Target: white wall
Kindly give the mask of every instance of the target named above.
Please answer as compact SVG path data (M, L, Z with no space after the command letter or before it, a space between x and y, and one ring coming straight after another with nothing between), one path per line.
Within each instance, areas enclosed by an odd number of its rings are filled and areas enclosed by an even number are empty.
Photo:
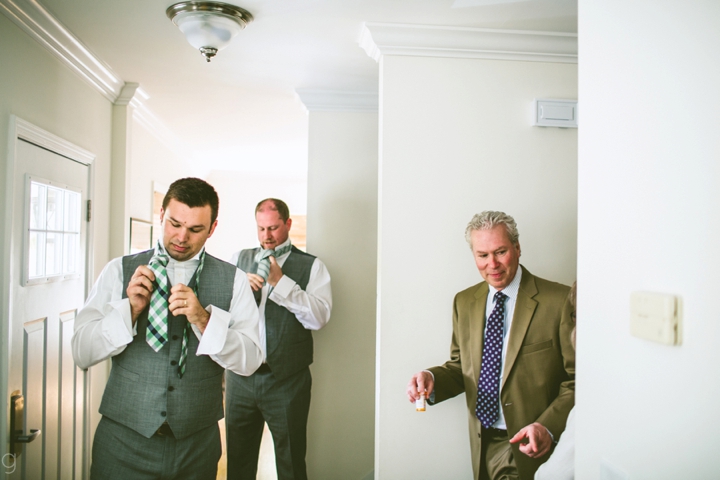
M228 261L233 253L239 250L258 246L257 232L254 213L256 205L260 200L271 197L281 199L288 204L291 215L305 215L307 211L307 181L306 177L267 173L220 171L213 171L204 179L216 188L219 196L220 204L217 229L207 243L208 252L217 257Z
M194 170L188 163L188 157L180 154L166 145L137 121L133 121L131 137L131 156L129 182L130 198L128 204L129 211L127 215L152 222L153 194L153 181L168 187L173 181L190 176L195 176Z
M504 210L518 221L522 254L521 263L538 276L570 284L575 278L576 256L577 130L531 127L533 98L577 98L577 65L567 64L384 56L381 60L380 89L380 125L378 298L376 425L376 478L472 478L465 401L461 396L418 414L403 392L411 375L421 369L444 362L448 358L451 332L451 310L453 294L481 281L464 238L464 229L472 215L483 210Z
M110 182L111 114L112 108L110 102L85 83L46 51L33 39L21 30L4 15L0 14L0 113L0 184L2 188L0 211L4 213L9 121L11 113L97 155L94 165L95 176L93 276L97 276L108 260L108 221ZM0 294L0 405L0 444L4 446L7 430L7 401L9 396L5 390L7 378L8 331L7 306L9 285L0 285ZM93 397L90 409L93 415L93 429L99 418L97 411L104 381L93 383ZM7 268L9 253L9 233L4 231L0 236L2 254L0 268ZM104 366L96 366L91 370L93 378L104 376ZM5 474L4 469L0 469L0 479Z
M583 122L579 142L579 215L577 403L578 419L576 467L579 479L602 478L603 464L639 479L720 478L720 462L713 435L720 425L720 381L718 377L720 325L715 297L720 284L718 238L720 234L720 141L720 89L720 3L711 1L666 2L609 0L602 2L579 0L580 63L579 76ZM632 291L654 291L680 295L684 303L683 345L672 347L647 342L629 335L629 297Z
M309 124L308 197L307 250L325 263L332 277L333 305L331 320L325 328L313 333L315 344L315 360L311 368L313 379L312 399L308 428L308 477L320 480L372 478L374 447L374 387L376 296L378 115L374 113L310 112Z

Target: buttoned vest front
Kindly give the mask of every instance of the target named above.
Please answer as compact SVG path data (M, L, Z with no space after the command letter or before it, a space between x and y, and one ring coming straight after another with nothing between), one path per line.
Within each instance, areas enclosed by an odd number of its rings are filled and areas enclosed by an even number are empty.
M265 317L267 362L275 377L279 380L286 378L311 364L313 360L313 341L311 331L307 329L299 322L294 314L285 308L268 299L265 305ZM299 250L293 246L289 255L282 266L283 274L297 283L302 290L306 290L315 257ZM244 250L240 252L237 264L239 268L247 273L256 273L258 265L255 259L260 248Z
M175 317L168 311L169 340L157 353L146 343L146 330L148 322L148 308L137 319L137 334L124 351L112 358L112 369L105 390L100 408L101 414L136 431L147 438L151 437L164 422L168 423L176 438L180 439L218 422L223 416L222 389L223 368L206 355L196 356L199 341L193 331L189 332L187 365L183 377L179 378L177 373L184 327L188 321L184 315ZM230 311L236 267L206 254L203 269L199 279L198 298L203 308L212 305L226 311ZM148 264L154 252L149 251L123 257L123 298L127 297L126 290L131 278L138 266Z

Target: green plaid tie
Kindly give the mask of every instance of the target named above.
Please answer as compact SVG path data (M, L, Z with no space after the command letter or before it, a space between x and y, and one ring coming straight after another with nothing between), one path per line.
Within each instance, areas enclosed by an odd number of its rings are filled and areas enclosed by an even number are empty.
M181 353L178 365L178 377L182 378L185 372L186 364L187 364L188 348L189 335L191 330L191 324L186 321L181 348ZM200 262L198 267L190 284L191 287L196 297L198 293L199 280L204 264L205 250L203 250L200 256Z
M156 287L152 292L149 306L148 321L148 326L146 330L146 340L149 346L156 352L160 350L168 341L168 309L169 285L166 266L168 265L169 258L158 244L148 266L155 276Z
M267 281L270 269L270 262L269 257L272 256L278 258L291 250L292 246L289 242L287 245L276 250L268 249L270 250L261 249L256 256L255 260L258 264L257 275L261 276L263 280Z

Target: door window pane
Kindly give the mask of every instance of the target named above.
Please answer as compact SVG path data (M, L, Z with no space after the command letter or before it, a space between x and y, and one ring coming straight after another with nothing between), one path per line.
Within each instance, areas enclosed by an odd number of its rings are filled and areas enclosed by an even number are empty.
M29 207L30 213L30 229L45 229L45 223L46 193L47 189L45 185L44 185L33 182L31 184L30 203Z
M44 276L45 268L44 262L45 258L45 252L46 248L45 243L45 232L30 232L28 248L28 257L29 262L28 269L28 278L34 278Z
M63 188L38 179L28 178L27 218L28 230L26 250L26 260L27 280L39 279L76 274L78 270L80 251L80 235L82 226L81 215L82 196L79 192Z

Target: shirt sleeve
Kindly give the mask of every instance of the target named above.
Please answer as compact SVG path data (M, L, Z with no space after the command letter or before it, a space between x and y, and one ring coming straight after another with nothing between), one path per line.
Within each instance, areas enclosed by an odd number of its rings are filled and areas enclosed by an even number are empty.
M85 369L117 354L121 353L132 341L137 329L133 327L129 300L122 298L123 275L122 268L122 258L116 258L106 265L92 289L85 304L75 319L74 332L71 342L73 357L78 367Z
M325 266L317 257L313 263L306 290L302 290L298 284L287 276L283 275L270 294L269 299L293 313L301 324L308 330L318 330L327 324L330 318L332 306L332 296L330 275Z
M229 261L229 263L235 266L237 266L238 258L239 260L240 251L233 253Z
M207 309L211 316L203 334L193 324L193 330L200 341L197 350L197 355L208 355L221 366L243 376L248 376L255 372L262 362L263 355L259 338L259 315L257 306L245 273L236 268L233 289L233 295L229 313L210 304Z

